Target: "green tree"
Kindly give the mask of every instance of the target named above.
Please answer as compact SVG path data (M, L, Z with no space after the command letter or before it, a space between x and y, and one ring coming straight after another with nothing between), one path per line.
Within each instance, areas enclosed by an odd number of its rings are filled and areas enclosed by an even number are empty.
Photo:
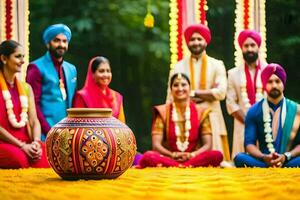
M155 18L155 25L154 29L148 29L143 26L143 21L147 11L147 0L63 0L36 0L30 2L30 56L32 60L42 55L46 49L41 39L43 31L48 25L56 23L66 23L71 29L73 34L66 60L70 61L76 65L78 70L78 90L82 87L86 75L88 60L97 55L102 55L109 58L113 73L112 88L123 94L125 111L128 126L135 132L139 151L150 149L151 141L150 131L151 127L152 105L164 103L167 87L167 79L169 71L169 59L170 55L169 48L169 0L152 1L151 9ZM281 63L286 69L288 74L286 95L299 101L300 97L297 86L299 85L300 75L297 71L299 60L300 35L299 37L300 22L299 13L300 5L297 0L273 0L266 3L268 61ZM227 69L234 67L233 47L235 0L208 0L209 9L207 15L208 24L212 32L212 41L207 50L209 55L223 60ZM223 109L229 131L231 134L231 119L228 115L222 102Z

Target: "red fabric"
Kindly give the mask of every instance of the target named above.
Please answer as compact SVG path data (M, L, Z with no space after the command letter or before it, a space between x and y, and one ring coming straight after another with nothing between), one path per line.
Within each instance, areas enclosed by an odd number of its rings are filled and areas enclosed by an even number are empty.
M190 121L191 119L191 128L189 132L190 133L189 138L189 144L187 149L186 152L190 152L196 149L197 144L198 146L199 136L199 125L198 113L196 109L196 105L195 103L191 101L190 104L190 108L191 116ZM168 138L169 146L171 151L178 151L176 143L177 139L175 131L175 124L172 119L172 117L170 117L169 120L169 129ZM171 106L170 113L172 110L172 104ZM170 116L172 116L171 113Z
M33 90L35 101L37 116L41 125L42 132L44 133L48 133L51 128L43 114L40 106L40 102L42 93L42 77L39 70L35 64L31 63L30 62L27 69L26 82L30 84Z
M259 33L254 30L244 30L242 31L241 31L238 37L238 42L240 47L242 48L243 44L248 37L252 38L256 43L258 46L259 48L261 44L261 37Z
M54 65L57 72L58 76L59 79L63 79L62 80L65 86L66 84L64 74L62 67L63 60L60 61L53 56L52 53L50 53L51 59L53 63L53 65Z
M113 90L108 87L104 88L106 92L106 94L103 93L101 88L96 84L93 78L92 68L92 64L94 59L91 59L89 63L87 75L84 87L79 91L75 95L73 103L73 107L82 107L85 105L84 107L93 108L111 108L112 110L112 115L117 118L118 118L123 99L123 97L117 92Z
M34 162L31 162L29 158L20 148L6 142L0 139L0 168L25 168L30 166L33 167L49 167L46 157L45 152L45 146L42 142L43 154L41 159ZM0 126L10 133L13 136L19 140L27 143L31 143L31 140L28 134L27 126L20 128L15 128L9 123L5 103L3 96L1 91L0 98L0 111L1 115L0 120ZM13 109L16 117L18 121L20 120L21 106L19 98L17 87L11 88L8 84L8 87L14 107Z
M206 167L211 166L215 167L219 166L223 159L223 156L221 152L220 151L212 150L210 151L206 151L192 158L184 163L185 166L188 167Z
M258 70L260 69L260 62L256 68L255 73L254 80L252 80L248 66L245 64L244 70L245 68L246 83L248 98L251 105L253 105L256 101L256 82Z
M282 68L279 64L273 63L269 63L264 69L261 74L261 77L264 90L265 88L267 83L270 77L274 74L279 77L285 87L286 81L286 73L283 67Z
M156 167L160 166L167 167L178 167L179 165L180 164L176 161L168 157L163 156L157 152L155 151L148 151L146 152L145 152L139 162L139 166L142 168L149 167Z
M46 157L45 149L45 145L44 143L40 143L42 146L42 155L41 159L33 161L27 156L25 152L18 147L15 146L11 144L4 143L0 143L0 168L11 169L26 168L30 167L37 168L46 168L50 167Z
M8 118L6 107L5 105L6 105L1 91L0 94L0 111L1 115L0 120L0 126L6 130L10 133L15 137L20 140L24 142L30 142L30 137L29 139L28 132L26 126L25 126L21 128L14 128L9 121ZM12 89L8 83L7 85L8 89L11 95L11 99L14 107L13 106L14 113L18 122L20 119L20 114L22 109L21 106L19 98L19 94L17 88L18 87L13 87ZM0 142L2 141L0 138Z
M219 166L223 159L223 156L221 152L217 151L207 151L200 154L182 163L176 161L169 157L164 156L155 151L146 151L140 160L139 163L140 168L151 167L206 167L211 166L215 167Z
M187 43L189 42L191 37L193 34L193 33L197 32L198 33L205 39L207 44L209 44L211 40L211 35L210 30L207 26L200 24L193 24L195 25L190 25L185 31L184 33L185 39Z

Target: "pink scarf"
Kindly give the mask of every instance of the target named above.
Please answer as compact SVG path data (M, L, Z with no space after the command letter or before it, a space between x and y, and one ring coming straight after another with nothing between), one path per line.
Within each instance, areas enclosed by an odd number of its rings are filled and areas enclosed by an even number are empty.
M82 97L86 104L88 108L111 108L112 110L112 115L117 118L119 116L120 110L122 103L122 96L117 92L111 89L107 86L106 85L104 89L105 93L104 95L103 88L104 87L100 88L93 79L92 64L96 57L94 57L89 62L87 75L84 87L79 91L78 90L78 94Z
M245 65L244 70L245 68L246 82L247 92L250 104L253 105L256 101L256 82L258 71L260 68L260 61L257 66L255 72L254 78L253 82L252 80L248 66L247 66L245 62ZM258 78L260 78L259 76Z

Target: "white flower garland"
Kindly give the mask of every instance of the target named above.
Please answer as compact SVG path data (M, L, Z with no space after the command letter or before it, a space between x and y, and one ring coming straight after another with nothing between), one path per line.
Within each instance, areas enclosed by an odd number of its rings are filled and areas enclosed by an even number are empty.
M20 121L18 122L14 113L13 108L13 101L12 103L10 92L9 92L2 73L0 73L0 79L2 94L5 101L6 109L7 109L8 119L12 126L16 128L20 128L25 126L28 121L28 113L27 115L28 109L28 97L24 95L24 92L18 87L22 87L21 86L17 79L17 86L19 94L20 104L21 102L22 111L20 115Z
M267 144L267 147L270 153L274 153L275 151L274 145L273 144L274 140L273 140L271 124L271 119L270 115L269 106L267 100L268 99L264 99L262 104L263 112L264 129L265 135L265 140Z
M245 66L243 70L242 69L240 74L241 88L241 94L242 100L246 108L249 109L251 106L248 95L247 90L247 83L245 73ZM255 94L256 99L255 101L257 102L264 98L262 86L261 78L261 69L258 69L256 81L256 96Z
M274 145L273 144L274 140L272 134L270 111L269 111L270 109L266 97L263 101L262 107L263 109L263 118L264 124L265 140L267 144L268 149L270 153L274 153L275 151ZM281 119L281 126L283 127L285 121L286 115L286 101L284 98L282 106Z
M179 151L184 152L188 147L189 143L188 138L189 140L189 132L191 128L191 120L190 122L191 115L189 103L187 106L184 114L185 120L185 131L184 135L185 139L183 142L180 140L181 133L180 128L178 124L179 120L178 114L175 103L173 103L172 110L172 121L174 122L175 126L175 134L177 139L176 142L177 147Z

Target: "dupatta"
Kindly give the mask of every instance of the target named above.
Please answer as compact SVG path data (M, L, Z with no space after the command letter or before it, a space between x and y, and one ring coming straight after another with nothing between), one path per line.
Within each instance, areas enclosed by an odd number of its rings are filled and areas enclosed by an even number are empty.
M111 108L112 110L112 115L117 118L119 117L120 111L122 107L123 98L122 95L106 86L101 87L95 82L93 78L92 65L93 61L98 57L94 57L89 61L87 74L85 84L83 88L79 91L78 90L78 95L81 96L88 108ZM105 91L105 95L104 93L103 91Z

